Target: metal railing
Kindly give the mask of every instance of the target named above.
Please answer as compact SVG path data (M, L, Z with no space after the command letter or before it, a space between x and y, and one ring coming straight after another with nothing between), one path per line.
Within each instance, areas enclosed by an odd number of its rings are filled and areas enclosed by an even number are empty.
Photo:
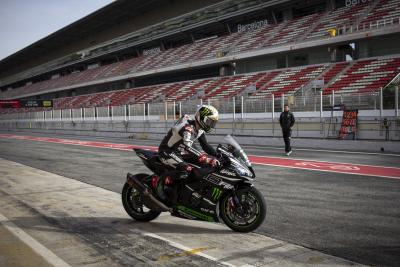
M114 131L142 135L154 134L163 135L179 117L185 114L194 114L198 106L202 104L210 104L216 107L220 113L220 120L215 133L219 135L230 134L241 136L263 137L268 136L277 137L281 136L281 130L279 124L279 116L283 109L284 104L288 104L295 115L296 121L293 131L293 137L316 138L338 138L343 112L332 108L343 105L348 109L359 109L359 121L357 139L365 139L384 140L387 136L391 140L400 140L400 118L398 110L399 95L397 86L395 94L384 95L382 89L380 93L366 94L335 94L325 95L321 93L303 96L287 95L258 98L244 96L225 99L195 99L182 102L172 102L144 103L116 106L78 108L70 109L47 109L39 111L21 112L9 109L7 113L0 109L0 130L16 129L27 130L34 129L46 131L50 130L59 131ZM385 128L384 121L385 117L390 124L389 128Z
M130 105L82 108L64 109L47 109L40 111L33 109L29 111L14 109L0 109L0 120L58 120L62 121L71 120L170 120L175 118L184 114L194 114L198 106L202 104L210 104L216 107L219 111L222 118L246 118L275 117L275 113L282 111L284 104L288 104L293 112L311 112L313 117L326 117L324 113L332 111L332 108L339 105L344 106L348 109L354 109L377 112L383 116L385 109L390 109L395 111L396 116L399 116L398 107L399 100L398 87L397 85L394 92L385 96L383 89L379 92L371 93L356 93L340 94L336 93L329 94L325 94L321 91L315 94L305 95L282 95L278 97L271 95L261 98L243 96L228 98L214 98L206 100L198 99L189 100L182 102L169 101L165 102L132 104Z

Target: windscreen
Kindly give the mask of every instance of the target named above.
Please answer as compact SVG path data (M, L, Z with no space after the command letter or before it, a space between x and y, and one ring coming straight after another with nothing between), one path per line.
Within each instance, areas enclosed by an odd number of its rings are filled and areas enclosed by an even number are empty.
M231 135L227 135L224 139L224 142L234 148L234 151L232 151L232 154L236 157L243 160L246 165L250 167L251 165L251 164L246 154L238 143Z
M224 143L228 144L232 146L237 150L239 151L243 149L241 147L237 142L231 135L226 135L224 139Z

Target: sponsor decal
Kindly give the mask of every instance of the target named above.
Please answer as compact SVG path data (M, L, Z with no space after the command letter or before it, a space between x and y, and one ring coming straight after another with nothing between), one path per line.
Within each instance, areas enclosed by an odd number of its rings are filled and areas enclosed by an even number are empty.
M205 117L206 116L211 114L211 111L209 109L205 108L204 108L200 110L200 115Z
M193 216L197 218L202 220L207 221L213 222L215 220L212 217L199 212L186 207L179 205L181 206L177 206L178 210L183 212L184 214L182 215L189 215L189 217L191 217Z
M208 181L214 184L219 185L221 181L221 180L210 175L207 176L203 178L203 179Z
M214 214L214 211L209 209L204 208L200 208L200 210L207 213Z
M215 187L214 186L212 193L212 197L214 201L217 201L221 196L222 192L219 188Z
M236 176L236 174L232 172L225 169L224 169L220 171L220 173L225 174L232 176Z
M209 204L215 206L216 204L209 200L210 199L204 198L202 199L207 202Z

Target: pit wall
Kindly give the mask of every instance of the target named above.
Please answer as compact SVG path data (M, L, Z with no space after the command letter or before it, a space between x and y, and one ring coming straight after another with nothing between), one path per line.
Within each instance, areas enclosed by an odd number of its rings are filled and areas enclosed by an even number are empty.
M296 122L292 130L292 143L294 148L333 149L335 150L380 152L382 148L387 152L400 152L400 118L394 116L394 111L386 110L381 115L378 111L360 112L357 125L358 131L354 139L348 140L338 140L342 112L335 112L331 118L331 112L324 112L321 117L316 117L314 112L295 112ZM130 118L118 117L87 120L83 119L48 120L26 120L0 121L0 132L41 133L113 137L121 137L146 140L154 140L156 146L174 123L173 119L167 121L157 117L137 118ZM241 114L236 114L233 121L233 114L226 114L222 115L217 128L208 138L212 143L218 143L222 137L228 134L234 135L242 145L248 145L281 147L283 144L281 131L278 118L271 119L272 114L267 113L262 114L246 114L242 119ZM388 134L389 140L386 140L386 130L383 124L383 118L387 118L390 123Z

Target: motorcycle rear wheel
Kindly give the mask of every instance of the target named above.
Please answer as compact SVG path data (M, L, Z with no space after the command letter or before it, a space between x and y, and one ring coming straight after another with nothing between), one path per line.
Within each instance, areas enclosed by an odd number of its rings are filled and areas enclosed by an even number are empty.
M239 190L235 192L241 203L241 207L236 206L231 203L235 203L234 199L235 195L233 194L228 194L223 197L220 202L220 216L227 226L233 230L239 232L250 232L255 230L262 224L265 219L266 215L266 203L264 198L260 191L254 187L247 187Z
M135 188L131 186L127 183L125 183L121 194L123 206L126 212L134 219L138 221L147 222L153 220L158 217L161 213L161 211L157 211L149 209L145 206L142 200L142 196Z

